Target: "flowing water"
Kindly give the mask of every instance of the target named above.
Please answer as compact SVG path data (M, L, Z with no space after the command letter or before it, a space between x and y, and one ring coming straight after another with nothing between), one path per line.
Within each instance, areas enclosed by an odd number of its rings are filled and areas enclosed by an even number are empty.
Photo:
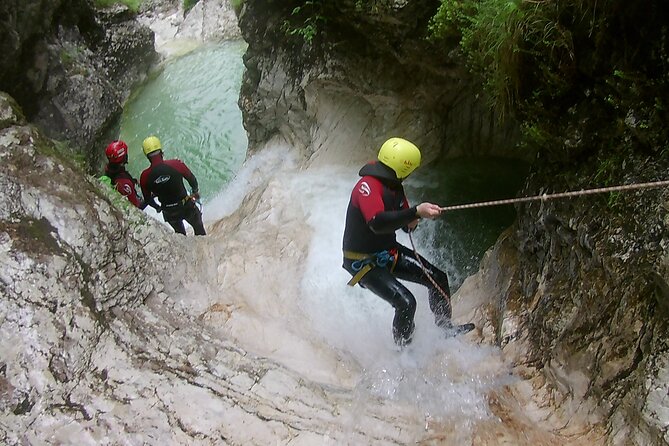
M416 427L424 433L436 425L451 432L451 444L466 444L472 437L475 423L497 422L489 407L488 392L509 382L509 372L496 347L472 344L466 337L445 339L431 321L425 289L410 285L418 300L415 337L411 347L398 353L391 336L392 307L360 287L347 287L348 274L341 268L341 242L345 212L351 189L357 179L357 169L335 165L301 171L290 147L274 146L246 160L246 140L237 101L243 66L241 60L245 44L233 42L201 49L168 63L163 72L145 85L127 106L121 126L121 137L129 143L132 152L130 169L136 176L147 164L141 153L141 139L153 133L161 138L168 158L179 157L187 163L202 185L205 224L214 230L216 221L237 211L248 193L265 181L263 199L273 205L262 218L240 228L259 244L268 243L268 252L275 252L272 244L292 242L277 240L289 230L269 241L263 227L289 220L306 240L305 256L296 264L285 264L286 259L270 257L257 260L259 272L248 271L254 288L248 300L257 299L257 311L264 314L262 325L252 326L247 318L235 325L234 314L223 332L257 354L267 355L319 382L350 387L355 399L351 415L381 398L414 408L424 416L425 426ZM475 272L482 254L514 219L514 208L498 207L452 213L437 221L423 221L415 237L418 251L449 272L454 292L468 274ZM525 166L516 162L487 159L448 160L419 169L405 185L410 202L431 201L443 205L513 197L525 173ZM281 274L282 267L298 270L298 283L281 284L293 276ZM192 297L202 309L218 303L210 296ZM351 430L357 428L354 414L348 422ZM400 241L411 247L407 235L400 235ZM285 215L300 211L298 221ZM293 291L287 297L282 289L289 285ZM216 230L212 231L212 245L217 241Z

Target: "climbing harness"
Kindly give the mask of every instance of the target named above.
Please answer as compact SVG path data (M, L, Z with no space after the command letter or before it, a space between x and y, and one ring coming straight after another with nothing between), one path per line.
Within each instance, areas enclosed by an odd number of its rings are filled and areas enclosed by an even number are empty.
M192 193L188 195L183 199L183 204L185 204L189 201L193 201L193 203L199 210L201 214L203 210L203 205L198 194L198 199L194 196L197 195Z
M545 201L553 199L574 197L602 193L623 191L643 189L657 188L669 186L669 180L632 184L579 190L559 193L549 194L544 193L536 196L532 196L498 200L441 207L441 212L448 211L502 205L520 203L534 201Z
M197 208L198 206L200 213L203 213L203 205L200 199L195 199L193 198L194 201Z
M355 261L351 265L351 267L356 273L348 283L349 286L353 286L359 282L365 274L366 274L374 267L386 267L391 261L392 263L390 269L391 273L394 269L398 258L396 249L392 249L370 254L353 252L354 251L344 251L344 258Z
M201 208L201 204L199 200L200 199L195 199L194 195L188 195L186 196L180 200L174 203L170 203L162 206L163 208L168 209L182 207L186 205L189 201L193 201L194 205L200 205Z

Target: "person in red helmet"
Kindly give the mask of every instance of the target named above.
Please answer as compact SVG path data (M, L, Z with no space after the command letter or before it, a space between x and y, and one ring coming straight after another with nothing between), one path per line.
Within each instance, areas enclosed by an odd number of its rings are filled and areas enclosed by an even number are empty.
M105 154L108 160L105 170L105 174L110 180L112 185L120 194L124 196L135 206L140 209L144 209L147 205L137 192L136 187L137 182L124 167L128 161L128 145L123 141L119 140L115 140L108 145L105 150Z

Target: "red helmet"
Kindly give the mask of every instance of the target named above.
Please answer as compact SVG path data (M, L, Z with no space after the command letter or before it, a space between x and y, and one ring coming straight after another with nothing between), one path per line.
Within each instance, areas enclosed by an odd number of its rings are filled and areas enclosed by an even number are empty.
M123 163L127 161L128 147L124 141L118 140L110 143L106 148L105 153L110 163Z

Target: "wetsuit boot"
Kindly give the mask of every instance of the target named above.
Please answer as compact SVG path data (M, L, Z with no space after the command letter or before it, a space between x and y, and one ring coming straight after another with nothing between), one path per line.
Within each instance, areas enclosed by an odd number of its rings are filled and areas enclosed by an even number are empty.
M445 323L438 325L444 330L446 337L452 337L461 335L467 333L471 331L475 328L475 324L471 323L459 324L453 324L450 320Z
M447 337L452 337L467 333L473 330L476 326L472 323L458 324L453 324L450 316L442 315L435 316L435 321L436 325L442 329Z
M405 347L411 343L415 326L413 320L410 325L404 324L404 326L399 326L396 322L393 326L393 337L396 345L401 348Z

